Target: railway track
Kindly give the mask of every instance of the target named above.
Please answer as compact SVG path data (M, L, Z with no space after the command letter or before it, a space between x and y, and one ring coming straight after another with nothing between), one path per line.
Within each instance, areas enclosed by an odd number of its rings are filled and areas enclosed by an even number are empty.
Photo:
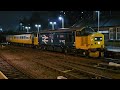
M106 75L98 73L97 69L98 70L101 69L101 70L110 71L110 72L112 71L105 68L98 66L100 67L96 66L102 61L100 59L96 60L97 61L90 59L86 58L88 59L86 61L82 60L84 63L83 63L82 64L79 59L79 62L80 62L80 63L77 62L73 60L66 61L62 60L62 59L62 58L66 58L68 56L72 56L70 55L65 55L63 56L63 54L58 53L54 52L56 53L52 53L45 51L46 52L42 51L42 53L45 53L47 57L48 55L51 56L58 57L58 59L59 59L58 55L62 56L63 57L60 57L61 60L58 60L56 62L52 60L54 62L51 62L44 60L44 64L43 62L39 62L36 60L33 61L37 63L38 63L38 64L43 66L47 68L55 71L59 73L61 73L59 74L68 77L66 78L79 79L84 79L82 78L89 79L97 79L95 78L102 79L114 79L114 77L109 77L109 75L106 76ZM95 70L93 71L90 71L86 69L90 69L91 68ZM79 58L82 59L84 58ZM58 63L59 61L59 65ZM95 71L96 71L97 71L96 73Z
M31 79L31 77L27 75L20 71L10 64L2 57L0 55L0 72L1 70L3 74L9 79Z
M89 68L94 68L103 70L115 73L120 73L120 67L109 66L108 64L109 62L120 63L120 59L106 58L101 58L103 59L97 58L91 58L93 59L85 57L84 58L82 57L79 58L81 59L76 62L75 60L70 60L66 61L69 62L84 66L91 67ZM52 54L55 52L52 53L49 53L46 51L47 52L43 52L47 54L47 55L54 56L56 56ZM54 53L57 55L59 53ZM67 56L71 56L69 55L64 55ZM63 60L62 58L60 61ZM88 62L85 61L86 59L87 61ZM74 56L77 57L79 56Z
M50 65L50 63L45 63L47 62L43 63L35 61L33 62L37 63L42 66L46 68L56 72L60 74L60 77L62 75L63 76L68 78L66 79L82 79L83 77L82 78L78 76L76 76L73 74L64 72L64 70L62 70L58 67L53 66L55 65ZM71 71L70 69L69 71ZM65 68L64 67L64 69L65 69Z
M112 79L112 78L98 73L91 71L78 67L74 66L76 65L71 65L67 63L68 64L62 63L64 62L52 61L47 61L45 60L44 62L40 62L36 60L34 62L38 63L39 64L44 66L45 67L49 68L58 72L64 76L68 78L77 79Z
M83 62L85 63L81 62L75 62L70 60L68 61L64 60L66 61L63 61L67 63L70 64L68 63L80 66L86 66L84 67L94 68L106 71L113 73L119 73L120 75L120 67L110 66L106 63L96 63L90 62L92 63L87 63ZM61 62L61 60L57 60L60 62Z
M71 62L69 59L69 61L67 60L63 60L63 63L62 60L56 60L59 61L60 64L66 67L66 66L69 67L74 68L75 66L75 68L83 70L82 72L85 72L90 73L88 72L95 74L96 77L102 77L100 78L104 77L102 78L106 77L104 78L115 79L119 79L120 77L120 70L116 70L115 68L115 70L108 68L110 69L103 67L105 68L101 67L99 66L101 65L91 65L79 62L80 63L76 62L72 62L74 61ZM58 62L54 62L52 63L56 63ZM77 71L79 71L78 69Z

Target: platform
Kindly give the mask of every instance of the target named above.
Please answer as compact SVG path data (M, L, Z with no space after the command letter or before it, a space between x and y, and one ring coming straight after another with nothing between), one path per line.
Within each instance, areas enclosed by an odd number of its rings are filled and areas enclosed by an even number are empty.
M8 79L4 74L0 71L0 79Z
M120 47L108 46L106 46L107 51L118 52L120 52Z

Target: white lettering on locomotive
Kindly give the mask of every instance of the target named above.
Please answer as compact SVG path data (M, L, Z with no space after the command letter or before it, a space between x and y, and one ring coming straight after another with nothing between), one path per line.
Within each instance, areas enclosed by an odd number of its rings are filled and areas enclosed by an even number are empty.
M65 40L59 40L60 43L64 43L65 45Z
M46 45L48 41L48 37L46 35L42 35L42 43L43 41Z

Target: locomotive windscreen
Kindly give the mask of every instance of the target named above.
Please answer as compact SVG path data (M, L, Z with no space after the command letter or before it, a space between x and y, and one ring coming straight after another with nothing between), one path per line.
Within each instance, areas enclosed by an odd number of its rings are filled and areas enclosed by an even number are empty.
M102 41L102 37L95 37L95 41Z

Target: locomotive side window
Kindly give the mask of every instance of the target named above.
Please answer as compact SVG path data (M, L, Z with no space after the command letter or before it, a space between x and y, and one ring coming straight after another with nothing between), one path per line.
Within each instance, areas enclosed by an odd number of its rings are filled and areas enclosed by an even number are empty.
M84 36L85 34L85 32L83 31L77 31L76 34L76 36Z
M76 36L80 36L81 34L81 32L80 31L76 31Z

